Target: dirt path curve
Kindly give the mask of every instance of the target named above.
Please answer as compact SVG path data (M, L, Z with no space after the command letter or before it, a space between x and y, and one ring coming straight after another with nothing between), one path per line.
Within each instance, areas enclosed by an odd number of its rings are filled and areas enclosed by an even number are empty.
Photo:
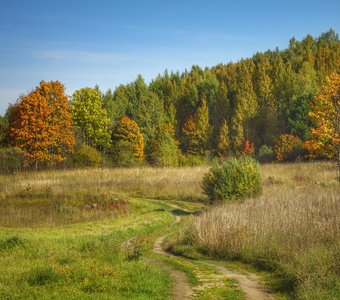
M174 281L173 294L173 299L176 300L187 299L191 299L192 291L191 287L188 281L187 277L184 272L179 271L172 267L168 266L164 267L169 271ZM163 236L158 237L155 242L153 248L153 252L154 252L160 255L174 257L174 256L167 252L162 248L162 244L164 240L167 235L163 235ZM176 214L176 218L172 225L173 225L180 222L181 221L181 217L177 215Z
M234 272L217 262L205 262L205 264L216 269L218 274L219 273L228 278L237 280L240 288L245 294L247 300L271 300L275 299L266 289L259 284L260 278L254 274L248 274L246 275ZM169 270L174 281L174 286L173 290L174 298L172 299L191 299L195 294L189 283L186 274L171 267L165 267ZM160 255L176 258L177 257L167 252L162 248L162 244L164 240L167 235L164 235L157 238L154 244L152 251ZM181 222L181 216L176 214L176 219L172 225ZM200 287L196 287L196 290L200 290L200 288L204 288L204 284ZM218 276L222 275L212 274L211 277ZM188 211L180 209L187 213L191 213ZM174 208L181 209L177 206L173 206ZM201 277L198 273L198 278Z

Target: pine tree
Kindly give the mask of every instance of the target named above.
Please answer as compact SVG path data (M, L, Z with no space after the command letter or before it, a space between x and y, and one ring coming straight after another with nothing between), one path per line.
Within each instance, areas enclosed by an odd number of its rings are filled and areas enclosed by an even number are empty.
M241 155L243 148L244 134L243 121L243 117L241 113L237 110L236 110L231 122L231 146L234 154L237 156Z
M217 152L220 157L227 157L230 153L230 148L229 131L228 126L226 121L224 121L219 131L219 134L217 148Z
M263 54L257 54L256 59L256 69L255 74L256 90L259 106L259 110L256 121L257 127L257 134L260 134L259 139L261 140L261 144L272 145L277 134L278 127L277 120L277 102L274 96L274 86L270 75L272 67L267 56Z
M209 119L209 113L205 98L203 98L201 105L193 115L189 117L183 127L182 132L184 136L183 142L184 146L184 150L189 154L196 155L204 155L208 145L209 136L210 132Z

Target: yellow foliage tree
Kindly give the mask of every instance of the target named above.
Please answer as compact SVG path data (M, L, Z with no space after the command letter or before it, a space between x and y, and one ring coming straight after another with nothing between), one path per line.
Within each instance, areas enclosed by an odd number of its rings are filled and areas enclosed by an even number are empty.
M316 127L311 128L311 133L312 139L306 142L305 146L311 157L323 157L332 158L336 151L336 147L339 143L339 110L340 88L340 75L335 74L327 78L325 85L324 83L321 93L316 97L312 104L311 111L309 115Z
M326 78L327 79L322 87L320 94L315 98L311 105L311 110L309 116L315 126L311 130L311 140L304 143L304 148L308 150L310 157L316 157L335 158L338 165L339 174L338 178L340 181L340 75L336 73Z
M137 123L133 120L126 116L122 117L117 126L113 136L114 141L124 141L130 143L133 151L134 158L140 161L143 161L145 156L144 151L144 137Z

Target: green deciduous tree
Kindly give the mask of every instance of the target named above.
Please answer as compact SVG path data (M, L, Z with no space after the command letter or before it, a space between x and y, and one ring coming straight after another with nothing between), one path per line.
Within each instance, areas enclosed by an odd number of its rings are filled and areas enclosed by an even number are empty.
M75 91L71 99L71 103L74 125L82 132L84 141L88 145L102 150L109 147L110 141L109 125L110 121L106 111L103 106L98 90L91 88L82 88L82 89Z

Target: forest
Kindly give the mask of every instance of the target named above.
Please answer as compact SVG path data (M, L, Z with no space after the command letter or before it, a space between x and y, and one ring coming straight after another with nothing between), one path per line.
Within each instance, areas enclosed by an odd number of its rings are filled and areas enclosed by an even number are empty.
M253 57L204 69L196 65L182 73L165 71L147 84L141 74L130 84L120 85L114 90L101 91L99 86L81 88L68 97L63 84L58 81L40 82L39 86L26 95L21 95L14 104L10 104L5 115L0 117L0 171L10 172L20 169L30 168L92 166L113 166L122 167L149 164L155 166L183 166L196 165L233 156L252 155L264 162L316 158L333 158L339 155L339 121L340 59L340 41L337 33L331 29L315 38L309 35L299 41L294 38L290 39L288 48L256 53Z

